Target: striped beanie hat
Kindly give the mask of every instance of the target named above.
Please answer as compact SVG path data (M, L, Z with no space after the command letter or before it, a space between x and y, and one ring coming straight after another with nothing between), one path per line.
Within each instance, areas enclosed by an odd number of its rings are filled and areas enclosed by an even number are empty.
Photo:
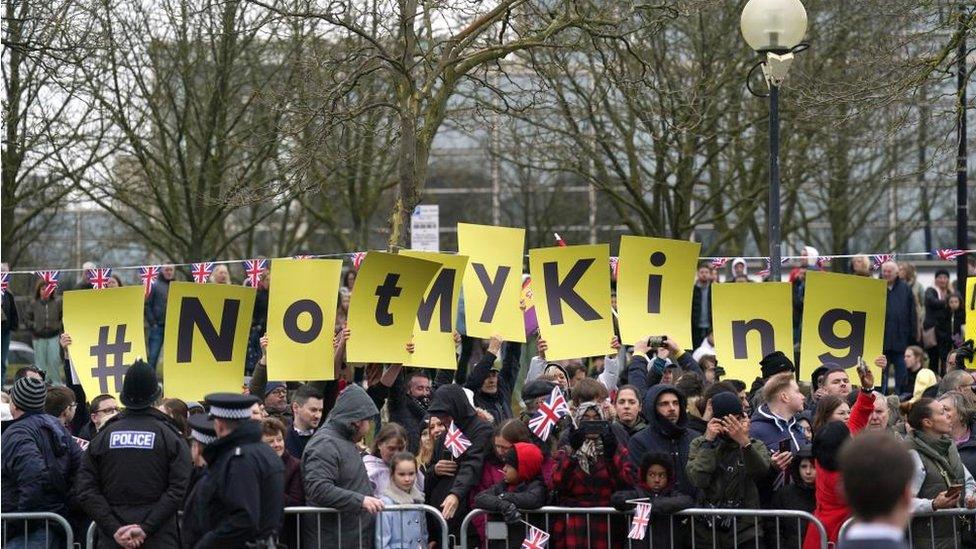
M44 381L33 377L24 377L16 380L10 392L11 399L16 407L26 412L38 412L43 411L44 404L47 390Z

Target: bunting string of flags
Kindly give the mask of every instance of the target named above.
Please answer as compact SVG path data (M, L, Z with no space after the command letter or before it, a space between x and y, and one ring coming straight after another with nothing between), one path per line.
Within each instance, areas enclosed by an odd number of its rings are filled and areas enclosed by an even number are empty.
M92 285L93 289L106 289L111 279L111 268L95 268L88 270L87 275L90 284Z
M9 282L10 274L6 272L2 272L4 273L0 273L0 295L3 295L7 290L9 286Z
M143 266L139 268L139 275L143 285L145 298L148 298L160 272L161 268L158 266Z
M56 270L45 270L43 271L38 271L37 275L45 284L41 290L41 294L44 299L48 299L54 293L57 288L59 281L60 272Z
M253 259L244 261L245 279L244 285L256 288L260 281L260 276L267 268L267 259Z
M818 267L823 267L835 259L846 259L862 256L870 257L876 270L885 261L905 258L928 259L942 261L953 261L968 254L976 254L976 249L965 250L945 248L924 252L839 254L835 255L818 255L815 260ZM268 259L253 260L231 259L199 263L194 262L182 263L164 263L174 267L186 267L192 272L202 265L209 267L208 277L215 265L227 265L242 264L246 273L250 262L257 261L266 268ZM322 254L298 254L290 257L294 259L310 259L333 258L349 259L354 269L358 269L367 253L366 251ZM63 273L82 272L87 276L86 269L78 268L67 268L58 270L42 269L22 269L5 271L6 275L29 275L42 277L41 273L49 272ZM711 268L720 269L727 265L734 257L730 256L701 256L700 260L709 262ZM116 272L121 271L139 270L141 278L148 266L144 265L114 266L109 269ZM769 261L769 256L736 256L747 261ZM786 255L781 257L783 263L798 259L809 260L808 256L794 255ZM610 267L616 275L618 257L613 255L610 259ZM161 265L156 265L157 273ZM193 279L197 281L196 274Z

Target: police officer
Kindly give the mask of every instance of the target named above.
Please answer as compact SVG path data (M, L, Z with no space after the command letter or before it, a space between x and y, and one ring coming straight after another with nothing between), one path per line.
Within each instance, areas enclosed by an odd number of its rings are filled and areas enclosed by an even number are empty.
M184 522L187 529L202 532L198 539L187 539L185 545L194 548L273 547L283 511L284 473L281 460L268 445L262 442L261 424L251 420L251 406L258 400L254 397L230 393L216 393L206 396L217 439L203 448L203 457L207 464L207 473L197 483ZM188 538L197 536L189 532Z
M165 414L152 407L160 392L154 369L139 359L126 371L121 396L125 411L107 421L102 430L93 438L83 459L76 483L76 497L98 527L98 547L120 547L168 548L179 547L177 513L181 507L191 472L189 449L176 424Z
M194 547L207 530L206 519L204 513L193 513L192 509L204 509L203 504L199 502L194 505L194 501L200 497L200 487L206 485L207 470L203 452L207 446L217 441L217 437L212 420L205 414L196 414L189 417L188 422L190 429L190 452L193 465L193 471L191 475L183 510L183 519L181 531L181 539L184 547Z

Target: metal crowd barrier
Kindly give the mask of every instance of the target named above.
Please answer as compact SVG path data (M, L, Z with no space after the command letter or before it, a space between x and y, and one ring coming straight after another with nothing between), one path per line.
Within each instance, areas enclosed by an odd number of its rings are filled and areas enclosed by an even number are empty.
M347 540L343 541L340 527L343 519L342 515L356 515L358 527L361 531L362 519L367 513L362 511L353 513L343 513L335 509L314 507L287 507L284 511L286 516L296 516L295 549L311 546L306 544L302 534L303 520L312 520L303 516L309 515L314 516L317 532L322 532L322 519L324 515L336 515L336 526L333 530L337 537L337 545L326 549L356 547ZM382 516L392 514L399 515L399 520L394 517L393 534L399 534L402 540L405 529L405 512L422 512L426 532L426 518L432 516L440 528L440 548L449 548L448 539L449 533L447 524L439 510L431 506L423 504L406 504L404 505L387 505L382 512L374 515L375 530L381 535L385 532ZM377 536L374 532L373 537L367 541L360 537L358 547L373 547ZM323 540L320 535L316 535L316 543L314 547L321 549ZM282 532L278 539L284 538L290 532ZM286 531L291 526L286 518ZM427 531L429 542L432 533Z
M924 549L936 547L945 547L950 540L953 547L957 549L974 547L976 543L976 509L954 508L929 512L913 513L906 535L906 541L911 549ZM951 521L952 539L942 535L937 537L936 530L936 521L941 519L946 528ZM853 517L844 522L839 532L838 539L843 539L848 530L856 522Z
M0 513L0 528L2 532L0 546L5 548L34 547L64 547L68 549L72 549L74 542L73 533L68 521L56 513L40 512L30 512L26 513ZM17 531L13 536L9 535L11 527L19 527L23 526L23 532ZM44 520L43 530L37 525L31 525L31 522L35 522ZM55 523L59 527L52 533L51 522Z
M791 524L796 520L797 534L797 549L802 547L808 523L813 524L819 532L821 549L828 548L826 529L820 521L808 512L789 510L725 509L693 508L682 511L669 517L668 545L660 549L672 549L676 540L693 549L728 547L728 541L732 542L731 547L739 547L740 517L752 518L757 532L761 526L767 531L762 535L741 543L759 548L768 546L762 539L775 539L777 549L784 549L782 542L785 528L780 522L785 519ZM627 548L635 546L634 541L627 537L633 512L623 512L607 507L584 508L547 506L536 510L521 511L527 522L552 534L552 528L557 521L569 522L569 517L575 515L585 515L585 533L590 545L612 547L621 546L625 542ZM487 547L490 542L501 541L509 542L507 525L503 522L493 521L489 517L484 526L484 537L479 539L477 548ZM460 540L464 549L474 549L468 543L470 527L475 518L487 514L484 510L474 509L463 519L460 531ZM653 518L652 526L648 528L644 539L635 543L639 547L654 547L652 536ZM603 529L604 523L606 528L606 540L593 537L592 530ZM719 527L718 522L727 520L731 531ZM560 540L550 538L550 546L556 547ZM696 518L705 523L703 527L695 528ZM688 519L688 525L682 524L682 516ZM584 532L574 529L574 533L577 537ZM703 535L712 542L700 541ZM583 525L575 525L581 530Z

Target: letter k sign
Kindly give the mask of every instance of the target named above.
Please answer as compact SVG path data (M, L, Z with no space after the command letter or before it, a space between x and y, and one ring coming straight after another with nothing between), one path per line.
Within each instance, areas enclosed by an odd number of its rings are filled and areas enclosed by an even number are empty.
M563 280L559 280L558 265L556 261L543 263L543 277L546 288L546 299L552 325L560 325L564 323L562 305L564 301L578 316L587 321L603 319L601 315L576 292L575 288L584 274L594 262L595 258L584 258L576 261Z

